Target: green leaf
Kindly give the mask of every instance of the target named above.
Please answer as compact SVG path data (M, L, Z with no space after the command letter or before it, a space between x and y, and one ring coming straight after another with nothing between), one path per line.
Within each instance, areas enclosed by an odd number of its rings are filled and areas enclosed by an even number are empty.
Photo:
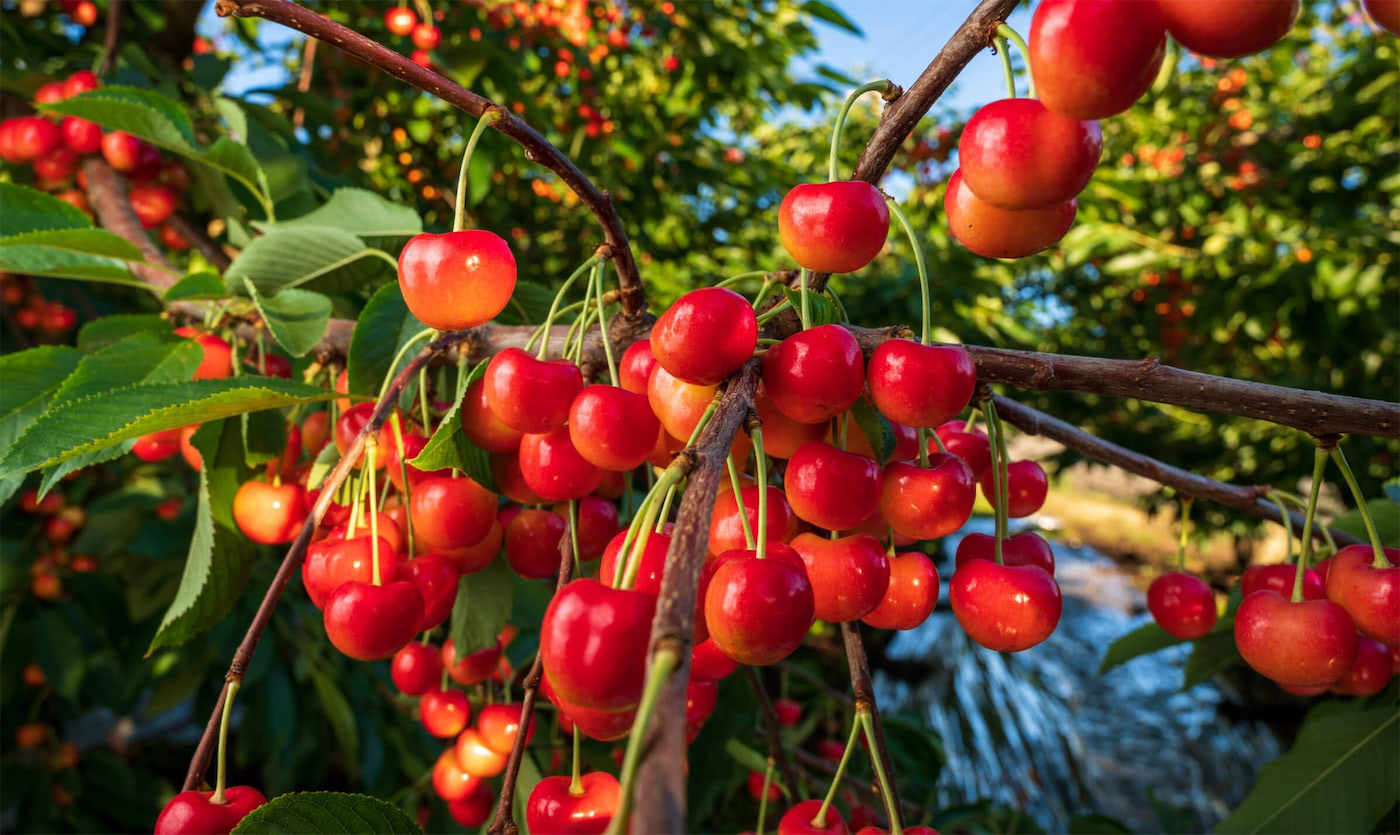
M337 396L334 392L292 381L256 376L224 379L137 385L62 404L35 421L0 461L0 478L51 466L147 433L213 421L248 412L327 400Z
M0 182L0 236L7 237L42 231L93 229L93 224L90 218L76 207L47 193L29 187L8 182Z
M278 458L285 452L287 441L287 422L280 412L272 410L241 414L240 420L246 467L254 468Z
M1400 540L1400 506L1386 497L1368 500L1367 507L1383 543ZM1343 530L1365 541L1369 538L1359 510L1353 509L1335 519L1331 524L1332 529Z
M1113 641L1106 651L1099 668L1098 675L1102 676L1111 670L1135 658L1155 652L1184 642L1180 639L1174 638L1154 622L1149 622Z
M194 159L228 175L264 199L272 199L262 187L264 173L249 147L225 136L219 138L206 150Z
M809 326L814 327L827 324L838 324L841 320L839 312L831 298L823 293L808 292L810 321ZM783 291L790 302L794 311L800 315L801 307L801 294L799 290L783 286Z
M43 246L29 245L0 246L0 271L48 277L96 281L144 288L149 286L133 276L124 262L118 259Z
M765 772L767 766L766 756L743 744L737 739L729 739L725 745L725 751L737 762L742 766L751 771Z
M232 516L232 502L241 480L244 456L238 422L222 421L201 427L190 440L202 456L204 465L200 473L195 529L178 590L147 650L147 655L162 647L175 646L208 629L224 617L237 601L246 585L254 554L251 544L235 527Z
M425 330L426 326L412 315L403 299L398 283L392 282L380 288L365 306L356 323L347 357L347 371L348 391L353 394L370 395L377 394L383 381L411 358L407 356L395 370L389 367L401 348L415 336Z
M188 114L180 104L151 90L119 86L106 86L42 106L42 111L74 116L94 122L108 129L124 131L159 147L187 155L197 144Z
M78 348L86 352L94 352L137 333L146 332L165 334L173 334L169 322L157 314L115 314L101 317L88 322L80 328L77 338Z
M877 411L867 399L861 397L850 409L851 416L865 435L877 457L878 462L882 465L888 461L894 450L896 442L893 427L887 419Z
M454 469L461 470L487 490L496 492L497 488L490 469L489 453L470 442L462 430L458 414L467 386L484 375L487 361L482 361L469 373L459 373L457 389L452 407L446 413L426 445L410 462L421 470Z
M1207 635L1195 641L1185 666L1182 687L1183 691L1205 681L1243 659L1235 644L1233 628L1221 631L1217 623L1217 628ZM1234 619L1229 619L1232 625Z
M355 235L331 227L311 226L285 227L278 225L246 246L225 272L225 285L230 293L243 293L244 278L250 278L261 293L274 294L289 288L312 285L326 293L357 290L383 272L384 263Z
M341 454L334 442L328 442L322 448L314 460L308 475L306 489L311 490L319 488L324 480L341 458Z
M144 256L134 244L124 238L102 229L58 229L54 230L37 230L0 238L0 248L18 246L38 246L68 252L101 256L131 262L145 263Z
M332 311L332 301L322 294L306 290L284 289L273 296L267 297L261 295L251 279L244 276L244 286L266 323L275 341L295 357L305 356L320 340L325 333Z
M513 600L513 572L503 559L495 559L482 570L460 578L458 591L451 615L450 634L456 654L460 657L493 645L510 617Z
M288 793L275 798L248 814L232 831L237 835L414 835L422 833L422 829L402 810L381 800L363 795L331 792Z
M404 239L423 232L422 219L412 207L394 203L371 191L355 188L342 188L337 190L325 204L303 216L276 224L276 228L285 229L299 226L330 227L367 239Z
M44 346L0 356L0 420L0 448L9 449L28 426L44 412L52 398L67 377L75 370L84 356L79 350L65 346ZM9 499L22 483L24 477L16 475L0 480L0 504Z
M821 0L808 0L802 6L802 11L812 15L816 18L860 37L864 37L863 31L839 11L835 8Z
M1254 788L1236 810L1216 827L1216 833L1274 833L1369 832L1400 796L1400 711L1393 704L1346 712L1311 710L1291 751L1261 768Z
M163 296L164 301L169 302L190 300L221 299L229 295L223 281L217 274L209 272L198 272L186 276L168 289Z
M536 324L543 322L553 301L554 291L546 286L533 282L521 280L517 282L508 305L496 318L497 323L509 325Z

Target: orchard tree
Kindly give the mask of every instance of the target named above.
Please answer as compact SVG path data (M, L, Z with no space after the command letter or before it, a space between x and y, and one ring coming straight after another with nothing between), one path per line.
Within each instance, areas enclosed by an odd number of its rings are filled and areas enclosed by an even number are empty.
M1198 500L1299 534L1288 566L1252 566L1227 590L1180 569L1157 577L1146 595L1153 621L1109 646L1102 667L1189 642L1188 678L1237 666L1293 697L1315 699L1293 743L1216 831L1368 831L1395 814L1400 575L1394 498L1374 498L1400 437L1400 405L1359 396L1394 391L1394 304L1394 56L1400 4L1367 0L1368 17L1332 3L1040 0L1026 39L1005 24L1015 0L980 2L916 80L859 82L827 66L795 81L789 65L816 50L815 24L855 28L827 3L478 3L454 5L217 0L231 27L213 42L195 34L198 3L26 2L4 12L6 115L0 126L0 266L4 275L3 439L5 684L7 815L32 830L200 832L445 830L449 823L496 832L738 831L915 833L1006 824L932 807L937 740L915 723L880 716L865 638L920 627L939 603L941 541L965 528L979 491L993 510L994 534L964 534L943 577L956 621L986 651L1030 652L1056 630L1063 606L1050 542L1010 525L1041 510L1050 482L1039 462L1009 458L1010 426L1162 483L1180 499L1183 535ZM197 746L113 731L109 750L59 740L90 706L155 715L182 703L210 712ZM930 113L964 67L990 46L1004 60L1009 95L970 114ZM289 84L236 97L223 86L238 59L285 61ZM1349 489L1356 521L1324 525L1316 506L1329 466ZM814 109L847 89L829 133L773 120L779 107ZM1052 401L1068 422L991 388L1078 392ZM1256 482L1228 483L1158 460L1167 457ZM788 697L789 675L816 679L806 704ZM893 165L903 168L904 200L878 188ZM261 761L257 785L233 785L231 771ZM1266 485L1309 475L1308 496ZM278 26L307 36L276 47Z

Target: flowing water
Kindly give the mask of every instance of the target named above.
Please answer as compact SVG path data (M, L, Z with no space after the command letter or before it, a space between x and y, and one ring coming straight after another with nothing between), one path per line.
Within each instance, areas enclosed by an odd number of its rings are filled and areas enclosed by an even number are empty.
M877 675L877 697L891 711L904 707L922 711L943 742L949 759L940 778L938 805L945 808L987 797L1028 813L1050 832L1065 832L1071 817L1091 813L1111 815L1138 832L1163 831L1153 803L1190 810L1200 831L1206 831L1227 814L1253 784L1256 767L1280 754L1279 745L1264 724L1226 720L1217 708L1233 696L1218 679L1181 692L1182 670L1189 649L1183 645L1133 660L1100 678L1096 670L1110 642L1146 622L1144 594L1134 587L1126 571L1100 553L1055 542L1056 574L1065 600L1057 631L1041 645L1014 655L983 650L965 636L947 605L947 582L934 615L921 628L898 635L887 649L890 657L932 661L935 669L928 678L914 685ZM991 521L977 519L966 530L991 533Z

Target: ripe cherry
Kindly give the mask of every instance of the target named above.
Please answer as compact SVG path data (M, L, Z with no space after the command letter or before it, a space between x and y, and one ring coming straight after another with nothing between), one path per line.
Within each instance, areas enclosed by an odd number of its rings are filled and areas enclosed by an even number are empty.
M649 379L647 396L650 407L667 434L683 441L689 437L714 398L716 385L692 385L677 378L659 364L653 371Z
M390 581L379 586L352 580L343 584L330 594L324 610L326 632L332 644L345 655L360 661L388 659L413 640L423 617L424 602L415 585L406 581ZM381 560L393 560L392 555L380 554Z
M967 187L959 169L949 178L944 199L944 208L950 231L962 244L974 253L989 258L1023 258L1040 252L1056 244L1072 226L1077 210L1077 201L1073 200L1048 208L1012 211L998 208L980 199Z
M922 553L908 552L889 557L889 584L879 604L862 618L865 623L877 629L904 630L916 628L927 619L937 604L940 588L938 572L931 560Z
M414 236L403 248L399 257L399 282L405 302L411 312L427 326L440 330L455 330L476 327L496 317L510 300L516 281L516 263L508 244L500 237L488 231L473 228L440 234L424 233Z
M1400 0L1363 0L1363 5L1367 14L1376 25L1395 36L1400 37Z
M453 640L449 639L444 642L441 651L441 660L450 678L463 686L470 686L486 681L497 671L504 647L499 640L483 648L458 658Z
M653 371L657 364L656 357L652 352L649 340L640 340L628 346L618 362L618 370L621 387L628 391L641 394L647 394L647 384Z
M1103 119L1126 110L1146 92L1157 75L1165 53L1165 30L1159 3L1122 3L1115 0L1046 0L1037 7L1031 23L1028 62L1041 101L1051 110L1076 119Z
M201 333L190 327L181 327L174 331L176 335L195 339L202 348L203 358L192 379L196 380L207 379L221 379L229 377L232 373L231 345L218 336L208 333Z
M253 810L267 803L266 797L258 790L249 786L228 786L225 790L225 803L212 802L213 791L187 791L179 793L164 806L155 824L154 835L193 835L197 833L225 834L230 832Z
M348 453L358 435L371 420L376 405L372 402L361 402L343 411L336 421L334 432L336 447L343 456ZM376 469L384 468L389 457L389 452L397 443L386 420L375 436L378 447L374 462ZM363 451L354 466L361 469L368 457Z
M54 81L40 86L33 96L33 101L35 105L39 105L56 103L65 99L64 87L64 83L60 81Z
M617 811L621 793L618 780L606 772L597 771L584 774L580 777L580 795L570 792L571 778L567 776L547 777L536 784L527 801L525 814L527 830L533 833L561 833L565 835L600 835L605 832Z
M3 123L5 133L4 142L0 144L0 158L13 164L23 164L30 163L47 155L60 145L62 140L58 127L51 121L42 117L34 116L10 119Z
M1101 131L1097 121L1073 119L1051 111L1036 99L1017 98L995 101L979 109L967 123L959 140L959 163L965 185L981 200L1005 210L1047 209L1074 199L1090 180L1102 152Z
M384 17L385 26L392 35L405 36L410 34L417 23L416 14L410 9L402 7L395 7L386 11Z
M1326 583L1327 598L1344 608L1361 633L1388 645L1400 645L1400 548L1383 548L1385 567L1374 568L1374 550L1368 545L1349 545L1340 549L1331 561Z
M585 460L604 470L623 471L634 469L646 461L654 446L654 440L661 427L645 395L606 385L593 385L585 388L576 396L570 408L568 430L572 445Z
M385 459L385 474L395 489L400 493L404 492L404 475L406 472L410 493L417 489L424 480L434 477L449 477L452 471L447 468L429 471L425 471L410 463L426 446L429 439L422 435L401 430L403 454L401 456L398 438L394 437L386 446L379 448ZM387 433L381 432L381 437L385 434L393 436L392 427L388 427L386 422Z
M1271 591L1263 590L1244 598L1236 612L1234 632L1237 647L1247 663L1259 673L1281 684L1300 686L1328 685L1340 678L1352 664L1356 655L1357 635L1356 628L1343 608L1329 600L1293 602Z
M779 209L778 225L781 242L788 253L799 265L813 272L838 273L854 272L869 264L882 248L889 233L889 211L879 190L864 181L838 181L822 184L802 184L794 187L785 195Z
M417 631L429 631L442 624L450 613L458 591L459 572L453 561L445 555L429 552L403 562L399 570L399 576L411 582L418 590L424 604L423 613Z
M858 620L873 611L882 600L888 587L890 574L889 562L883 547L872 537L861 534L833 539L811 533L802 533L793 539L791 545L803 559L813 595L815 618L831 623Z
M989 440L986 434L977 429L967 430L964 421L952 421L943 424L936 429L936 433L949 453L962 458L974 475L979 480L991 465L991 453ZM936 446L930 441L930 454L936 450Z
M583 387L581 371L572 362L562 359L542 361L517 348L508 348L492 358L485 373L484 380L486 401L491 412L506 426L523 433L543 433L564 426L574 399Z
M438 649L433 646L412 642L407 645L394 656L390 666L391 678L400 691L409 696L420 696L439 684L442 671L442 665Z
M1206 583L1196 576L1180 572L1172 572L1157 577L1150 585L1147 596L1148 609L1156 623L1169 634L1181 640L1195 640L1210 632L1215 625L1218 615L1214 594Z
M821 812L824 801L817 799L800 802L787 811L780 820L777 829L778 835L813 835L818 832L827 835L848 835L849 831L844 820L834 805L827 807L825 814L820 821L816 818Z
M435 686L422 696L419 703L420 718L424 726L433 737L448 738L457 736L466 726L471 717L471 712L467 697L463 691L454 689L444 690Z
M437 48L442 38L441 30L436 26L426 23L417 24L412 30L411 35L412 43L420 49L430 51Z
M114 131L103 135L101 142L101 149L103 157L113 169L121 173L129 174L137 170L142 162L144 143L130 134L120 131Z
M64 144L73 151L79 154L95 154L101 151L103 133L100 126L92 122L75 117L64 117L60 127L60 131Z
M848 410L859 398L864 389L866 380L863 355L853 333L838 325L830 324L804 330L771 347L763 358L763 381L768 397L780 412L801 423L819 423Z
M774 712L780 727L794 727L801 722L803 712L800 704L790 698L781 698L773 701Z
M1261 590L1270 590L1286 598L1291 598L1296 576L1296 566L1291 564L1249 566L1243 574L1240 584L1242 598ZM1322 578L1310 567L1304 570L1303 587L1303 596L1305 600L1317 600L1326 599L1326 592Z
M765 774L761 771L750 771L746 780L746 787L751 797L756 801L760 800L764 795ZM769 779L767 787L767 799L770 803L775 802L783 796L777 780Z
M709 638L693 646L691 658L691 676L693 680L718 681L733 673L737 668L737 662L730 658Z
M607 711L585 708L569 703L555 694L548 697L559 709L559 725L562 733L571 734L575 726L584 736L601 741L611 741L623 738L629 734L635 718L635 707L619 711Z
M64 82L63 94L66 99L100 87L100 81L96 74L89 70L79 70L70 75Z
M412 493L410 504L410 514L416 534L425 548L431 550L449 550L473 545L485 538L495 520L497 500L495 496L468 477L452 478L432 477L424 480Z
M1048 542L1035 531L1025 531L1002 540L1003 562L1008 565L1036 565L1053 576L1055 569L1053 552ZM981 559L995 561L995 536L975 532L967 534L959 543L955 553L955 566L960 566L972 559Z
M665 564L666 556L669 550L671 539L669 534L653 532L646 540L636 572L636 579L632 587L636 590L655 595L659 595ZM611 585L617 569L617 563L628 531L624 530L616 533L604 550L599 572L600 579L607 585ZM635 541L623 558L629 559L636 546Z
M179 439L180 435L180 428L169 430L165 430L141 436L136 439L132 448L132 452L143 461L152 462L168 459L178 453L180 449Z
M560 427L542 434L527 434L522 437L518 460L521 474L530 490L543 499L549 501L561 501L580 498L598 488L602 478L602 470L583 457L574 445L569 428Z
M465 771L457 760L455 746L449 746L439 757L432 770L432 783L435 793L444 800L450 802L462 800L470 796L484 785L482 779Z
M145 183L132 186L128 194L128 200L133 211L144 229L152 229L166 222L174 213L178 200L177 195L166 186L156 184Z
M689 292L679 298L657 320L650 334L651 350L659 365L677 379L695 385L709 386L719 383L750 359L756 347L757 331L756 314L747 299L728 288L710 287Z
M794 513L802 520L828 530L846 530L857 526L875 512L880 502L883 485L883 475L880 466L871 458L846 452L823 442L810 442L797 449L789 460L785 475L785 493Z
M1235 0L1209 8L1191 0L1158 0L1157 4L1168 34L1182 46L1199 55L1220 59L1238 58L1260 52L1271 47L1287 34L1299 12L1299 0Z
M1009 462L1007 469L1007 488L1008 492L1007 513L1012 518L1019 518L1031 515L1043 507L1048 491L1048 479L1042 467L1036 462L1027 460ZM996 500L990 467L980 478L983 495L995 506Z
M509 755L520 732L523 705L518 703L508 704L497 703L483 706L477 716L477 728L482 742L491 749L502 755ZM535 723L533 716L526 731L526 746L534 739Z
M720 489L716 496L708 542L709 553L717 555L728 551L745 549L747 545L744 530L743 521L739 515L738 504L732 489ZM788 542L797 534L798 520L781 489L770 484L767 488L768 536L771 541ZM748 528L756 537L758 520L759 488L755 485L741 487L739 495L743 499L745 516L748 520Z
M526 482L520 468L518 450L508 453L492 454L490 458L490 469L497 488L500 493L516 503L523 505L543 504L544 499L533 492Z
M602 556L606 548L617 532L619 523L617 507L611 502L595 495L582 497L578 502L577 513L577 535L579 550L579 558L583 561L591 561ZM569 511L566 504L555 504L553 512L562 519L567 519Z
M324 609L332 593L342 585L351 581L370 583L373 576L373 554L369 536L359 536L352 539L316 543L309 547L302 568L303 583L313 604ZM381 581L386 582L397 579L398 561L388 541L381 536L379 542L380 568Z
M970 517L976 494L972 473L962 459L943 453L929 455L929 468L925 469L914 464L893 461L886 464L880 511L895 532L917 539L933 539L948 535L961 527Z
M709 582L704 601L706 623L712 639L723 652L740 663L761 666L775 663L791 654L800 644L814 620L814 595L801 556L787 546L769 542L764 559L758 559L755 551L744 551L721 563Z
M755 398L755 407L763 428L763 445L765 454L770 458L789 459L794 451L806 443L821 440L828 436L828 427L822 423L803 423L790 418L776 407L761 383ZM853 422L851 429L857 428Z
M266 545L284 544L292 541L300 531L307 514L304 488L295 483L285 482L278 485L251 479L240 486L233 499L232 515L241 532L254 542Z
M468 385L459 413L463 433L471 443L489 452L502 453L516 451L523 433L506 425L489 409L484 379L479 379Z
M1358 636L1357 652L1354 661L1347 671L1333 686L1338 692L1355 696L1369 696L1378 693L1386 687L1392 676L1392 660L1390 651L1385 645L1363 634Z
M483 569L493 561L500 552L504 538L504 526L497 520L492 525L487 535L479 542L473 545L450 549L440 552L452 560L460 575L468 575Z
M524 509L513 518L505 528L505 556L512 568L521 576L527 579L542 579L552 576L559 568L561 542L567 532L567 523L553 512L540 509Z
M41 181L56 184L66 181L72 176L77 164L77 153L64 145L59 145L45 155L33 161L33 167L36 178Z
M485 783L480 783L466 797L448 802L448 812L457 824L469 830L475 830L488 821L495 809L495 795Z
M457 759L462 768L472 775L485 778L495 776L504 770L508 755L500 753L485 745L479 732L474 728L466 728L459 736L455 746Z
M1014 652L1024 650L1042 642L1054 631L1062 610L1062 592L1052 576L1039 567L999 565L993 561L974 559L957 568L950 582L949 600L958 622L972 639L987 649Z
M555 691L565 700L581 707L608 711L625 709L637 704L641 696L650 626L656 603L656 596L640 591L608 588L594 579L575 579L559 591L547 607L541 627L540 652L544 669Z
M303 419L301 428L303 447L307 453L314 457L319 453L329 439L330 415L328 411L312 412Z

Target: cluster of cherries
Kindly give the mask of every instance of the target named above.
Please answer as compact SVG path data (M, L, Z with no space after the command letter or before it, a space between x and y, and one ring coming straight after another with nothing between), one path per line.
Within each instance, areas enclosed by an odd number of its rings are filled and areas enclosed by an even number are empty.
M77 312L61 302L47 300L36 290L32 277L0 272L0 302L13 310L15 323L21 328L34 334L44 341L59 341L77 326Z
M415 49L410 55L411 60L424 67L432 65L430 52L437 48L442 38L442 33L439 27L427 21L420 22L414 11L404 6L396 6L385 11L384 20L386 29L392 34L399 37L409 37Z

